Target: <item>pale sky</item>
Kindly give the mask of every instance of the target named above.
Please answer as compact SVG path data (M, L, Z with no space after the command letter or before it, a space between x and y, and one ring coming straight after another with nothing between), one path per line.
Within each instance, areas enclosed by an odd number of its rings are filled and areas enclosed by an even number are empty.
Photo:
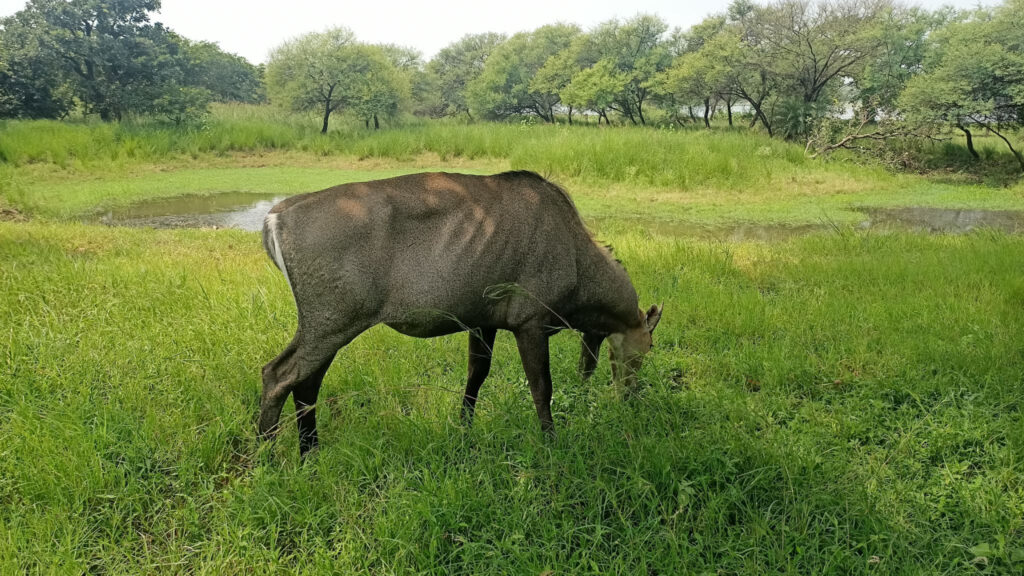
M462 0L436 0L428 2L384 0L344 1L289 0L273 2L255 0L163 0L161 10L153 18L190 39L217 42L224 50L242 55L255 64L265 61L270 50L284 41L304 33L341 25L352 29L360 41L371 43L393 43L418 48L427 60L443 47L466 34L492 31L510 34L561 21L575 23L587 29L610 18L627 18L639 12L658 14L673 27L688 28L710 14L724 11L730 0L705 0L701 2L684 2L677 0L564 0L560 1L526 0L498 3ZM964 8L996 4L998 0L916 0L915 4L934 8L946 4ZM0 0L0 16L10 15L24 8L27 0Z

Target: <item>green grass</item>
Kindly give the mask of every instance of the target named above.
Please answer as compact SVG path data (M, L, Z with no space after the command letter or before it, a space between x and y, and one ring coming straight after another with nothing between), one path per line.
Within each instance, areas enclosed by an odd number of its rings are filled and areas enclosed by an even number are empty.
M931 178L890 173L880 168L843 161L822 162L806 159L802 147L742 130L668 130L651 128L490 124L423 123L378 131L366 130L339 119L330 135L319 135L314 121L265 108L220 107L202 129L179 130L144 121L118 124L11 121L0 124L0 201L39 216L66 218L144 198L229 191L287 193L310 191L353 180L379 178L411 171L438 169L490 172L506 169L529 169L555 179L574 192L583 211L594 218L621 217L709 223L737 221L779 222L790 224L831 222L854 223L863 219L863 206L922 206L1024 210L1024 181L1008 187L958 183L944 173Z
M827 235L768 245L705 245L629 233L612 237L645 302L664 301L666 313L637 398L622 402L610 390L607 361L587 386L574 373L577 342L568 333L556 338L553 354L559 439L549 444L540 435L511 339L502 334L474 428L457 425L458 392L465 375L465 336L417 341L377 327L344 350L326 379L321 409L322 451L300 467L293 424L276 444L260 448L254 434L259 367L285 345L295 324L291 296L252 234L228 231L148 231L31 223L0 225L0 348L0 504L0 571L136 573L478 573L820 573L1007 573L1020 569L1024 547L1024 425L1020 376L1024 371L1024 282L1018 272L1024 240L990 233L959 237ZM985 555L988 568L970 562Z
M684 222L711 225L738 221L793 224L837 222L854 224L865 218L863 207L921 206L990 209L1024 209L1024 186L1010 189L971 185L956 185L907 176L848 174L817 175L797 173L783 181L735 188L715 186L684 188L646 186L627 179L620 181L597 181L585 178L552 176L569 190L586 217L608 220ZM349 160L311 161L308 156L272 153L255 158L204 159L193 162L115 167L103 169L60 168L48 165L0 168L0 197L25 212L44 217L69 218L150 198L228 192L291 194L316 190L347 182L376 179L425 170L452 170L484 174L508 168L508 164L498 161L465 161L455 164L431 156L414 161Z
M35 181L18 191L13 197L20 199L19 206L35 214L68 217L84 214L99 208L112 208L151 198L198 194L204 195L222 192L242 192L292 194L317 190L344 183L384 178L421 171L417 168L362 170L280 166L256 168L202 168L76 179L61 178L59 182Z
M1024 188L963 185L838 162L807 161L799 148L749 134L554 127L425 125L372 134L344 127L325 139L283 117L251 118L243 109L220 109L207 134L169 131L146 123L108 125L13 122L0 126L0 204L26 212L31 222L0 222L0 573L169 574L545 574L1009 574L1024 571L1024 276L1024 237L985 232L955 237L854 231L858 207L913 205L1024 209ZM541 436L512 339L502 333L473 429L457 424L465 368L465 335L419 341L376 327L343 350L326 378L319 412L322 449L301 465L290 405L279 443L260 445L255 434L260 368L286 345L295 326L294 302L282 277L262 251L257 234L226 230L142 230L69 223L82 214L147 198L228 191L289 193L425 169L491 172L512 167L534 169L565 183L586 217L600 221L600 240L613 242L645 303L666 303L638 395L623 402L611 387L607 359L587 385L574 374L579 342L568 332L553 339L557 441ZM661 236L651 219L700 223L833 221L834 231L772 243L722 243Z

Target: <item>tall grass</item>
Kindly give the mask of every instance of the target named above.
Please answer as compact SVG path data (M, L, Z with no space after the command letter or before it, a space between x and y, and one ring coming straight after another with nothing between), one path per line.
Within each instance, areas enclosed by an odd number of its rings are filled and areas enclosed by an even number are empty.
M156 162L170 157L278 150L298 150L316 154L405 160L427 153L438 155L442 161L453 158L507 159L513 168L532 169L551 175L600 181L625 181L652 186L736 188L825 169L820 163L807 162L800 147L746 132L718 132L620 127L613 128L492 124L463 125L443 122L420 123L375 132L344 121L326 135L319 134L314 123L300 116L274 113L272 109L247 107L221 107L204 125L182 130L147 121L114 124L43 121L9 121L0 125L0 161L17 166L33 163L52 163L60 165L100 165L111 162L134 161Z

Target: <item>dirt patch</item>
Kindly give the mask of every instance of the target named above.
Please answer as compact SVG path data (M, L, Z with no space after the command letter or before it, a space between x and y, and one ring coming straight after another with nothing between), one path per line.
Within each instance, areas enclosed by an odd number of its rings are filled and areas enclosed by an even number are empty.
M16 209L14 208L4 206L0 206L0 222L23 222L28 221L28 217Z

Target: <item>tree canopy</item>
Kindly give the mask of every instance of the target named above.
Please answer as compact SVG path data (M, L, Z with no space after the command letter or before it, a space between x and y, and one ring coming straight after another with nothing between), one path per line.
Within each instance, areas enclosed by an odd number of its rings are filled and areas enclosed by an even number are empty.
M282 44L271 53L266 72L267 87L271 99L298 111L316 111L322 115L322 132L327 133L331 114L339 110L349 111L378 128L380 116L393 116L397 113L402 102L408 99L410 87L409 71L419 68L419 53L394 46L371 46L358 43L350 30L338 27L319 33L310 33Z
M220 49L215 43L190 41L150 18L160 0L30 0L25 9L0 21L0 117L59 118L72 114L94 114L105 120L117 120L128 114L152 114L179 125L202 113L210 101L256 103L267 101L295 110L316 112L324 133L335 111L373 128L406 115L462 117L466 121L535 117L549 123L584 120L607 124L700 124L711 130L723 111L731 127L737 114L753 129L830 150L864 138L964 136L970 154L980 158L972 139L981 132L1001 140L1024 168L1019 142L1024 115L1024 0L1005 0L997 6L961 11L950 8L930 10L889 0L734 0L727 8L686 29L675 28L651 13L609 20L587 29L562 22L509 36L491 32L463 36L426 61L416 49L393 44L367 45L344 27L304 35L277 46L264 68Z
M253 102L261 99L262 89L258 69L240 57L222 52L216 44L191 42L158 23L151 22L150 14L160 8L160 0L31 0L23 10L0 21L0 115L8 117L61 117L75 107L106 120L117 120L128 114L158 113L174 102L196 105L201 100L246 101ZM177 97L187 93L185 100Z

